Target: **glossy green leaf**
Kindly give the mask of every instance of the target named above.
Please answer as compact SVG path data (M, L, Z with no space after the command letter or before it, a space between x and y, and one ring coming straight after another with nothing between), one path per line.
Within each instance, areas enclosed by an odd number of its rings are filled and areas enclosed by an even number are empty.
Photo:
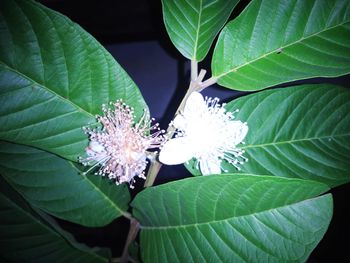
M4 262L41 262L45 263L50 262L89 262L93 263L98 262L108 262L107 258L98 255L96 249L90 249L83 245L76 243L70 235L59 228L60 227L51 220L50 222L46 221L33 210L12 190L8 189L4 189L4 183L1 179L0 206L0 259Z
M350 72L350 1L336 0L310 0L306 1L288 0L253 0L238 18L227 24L220 34L214 53L212 61L213 76L217 78L220 85L237 90L258 90L281 83L294 80L323 76L333 77L345 74Z
M125 213L128 208L130 197L127 186L124 184L117 186L106 178L99 176L91 175L85 176L70 162L46 152L26 146L18 145L4 142L0 142L0 173L12 187L18 191L31 205L41 209L48 213L60 218L76 223L87 226L103 226Z
M332 187L350 182L350 89L343 88L335 85L322 84L318 85L303 85L278 89L268 90L242 97L227 104L226 108L231 112L239 108L239 113L235 115L237 119L248 122L249 131L245 139L245 145L238 146L246 151L244 155L249 161L240 166L243 173L260 174L313 180L325 183ZM239 172L233 166L223 163L223 168L231 172ZM197 175L199 171L190 162L191 172Z
M322 85L305 85L267 91L241 98L230 103L227 107L232 110L238 108L240 111L237 118L247 121L250 129L245 141L246 145L241 147L246 151L245 155L250 160L242 166L242 172L308 179L322 182L334 187L350 181L350 90L337 86L324 84ZM231 167L230 171L237 171Z
M329 194L319 197L315 197L329 189L326 185L311 181L274 177L231 174L232 175L217 175L191 178L146 189L137 196L133 202L134 213L141 223L141 251L143 262L296 262L304 262L325 233L332 216L332 198Z
M214 39L229 17L233 9L240 0L215 0L184 0L180 1L174 0L162 0L164 21L165 23L166 29L172 42L182 55L189 59L196 61L200 61L204 59L207 54Z
M87 137L82 131L81 127L95 122L94 114L101 113L101 104L121 98L128 104L134 107L138 117L147 108L138 89L131 79L107 51L90 35L66 17L35 2L24 0L6 0L0 2L0 139L37 147L75 161L87 144Z

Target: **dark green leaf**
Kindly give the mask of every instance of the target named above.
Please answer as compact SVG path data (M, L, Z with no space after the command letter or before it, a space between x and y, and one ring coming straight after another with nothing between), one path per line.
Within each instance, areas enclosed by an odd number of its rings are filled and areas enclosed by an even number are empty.
M33 210L12 190L6 189L3 181L1 179L0 208L0 258L7 262L41 262L45 263L50 262L93 262L107 262L108 259L95 254L96 250L88 249L86 246L76 243L69 234L63 231L54 221L50 220L50 222L45 221Z
M128 104L134 107L138 117L147 108L137 87L130 78L108 52L90 35L77 25L64 16L32 1L20 0L6 0L0 2L0 139L37 147L54 153L74 161L83 150L87 143L87 137L80 128L96 121L94 115L101 112L101 104L121 98Z
M166 28L172 42L184 57L196 61L200 61L204 59L207 54L214 39L227 20L239 0L215 0L184 0L180 1L174 0L162 0L164 20Z
M225 26L220 35L214 53L212 64L213 75L217 78L220 85L237 90L258 90L281 83L294 80L322 76L332 77L342 75L350 72L350 1L336 0L321 1L317 0L300 1L294 0L253 0L240 16Z
M88 226L103 226L125 213L128 208L128 204L130 197L126 184L118 186L105 178L93 175L85 176L70 162L49 153L36 149L25 146L8 143L4 142L0 142L0 173L10 184L14 188L32 205L45 211L55 216L76 223Z
M326 185L312 181L274 177L231 174L229 175L215 175L191 178L147 189L139 194L132 203L135 216L141 221L141 252L144 262L304 262L325 233L332 216L332 198L330 194L319 197L315 197L329 189Z
M338 86L323 84L325 85L305 85L282 89L269 90L241 98L230 103L228 109L240 109L237 118L248 122L250 129L245 141L246 145L242 147L246 152L245 156L249 158L248 162L242 165L242 172L257 174L264 174L288 177L300 178L319 181L331 186L335 186L350 182L350 90ZM230 171L237 171L231 168Z

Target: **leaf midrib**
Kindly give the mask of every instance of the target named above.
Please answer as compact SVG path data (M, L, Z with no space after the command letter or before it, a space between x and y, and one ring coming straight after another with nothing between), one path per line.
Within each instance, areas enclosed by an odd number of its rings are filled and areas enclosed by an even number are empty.
M197 49L199 38L199 34L201 23L201 19L203 8L203 0L200 0L200 10L198 14L198 18L197 29L195 42L194 49L194 57L192 58L195 62L197 59Z
M97 192L113 207L122 215L124 216L128 216L128 213L117 206L112 200L108 198L106 194L103 192L94 184L85 176L81 175L83 179L84 180L88 182L96 192ZM79 173L77 174L81 174L81 171L76 167L75 167L71 161L68 161L69 163L73 168L75 170Z
M59 94L47 87L41 84L34 80L30 77L20 72L16 69L12 67L11 67L4 62L2 61L0 61L0 63L4 65L4 67L13 72L17 74L28 81L36 85L57 97L64 102L73 106L73 108L74 108L78 109L76 110L86 115L91 118L95 119L95 116L89 112L79 106L71 101L63 97Z
M216 79L219 79L233 72L235 72L241 68L253 63L270 55L275 53L280 50L299 43L305 40L313 37L319 34L323 33L327 31L346 24L349 23L350 20L347 20L342 23L336 25L332 27L330 27L324 30L319 31L313 34L306 37L303 37L300 39L287 45L278 47L278 48L266 53L265 53L258 57L243 64L233 68L228 71L227 71L216 76L214 75L212 76Z
M69 100L63 97L59 94L39 83L35 81L31 78L30 77L25 75L14 68L9 66L5 62L1 61L0 62L0 63L4 65L7 69L17 74L23 78L34 84L47 91L56 96L63 101L71 105L83 114L87 115L87 116L92 118L95 119L95 117L90 113L80 107ZM127 213L120 208L113 202L98 188L89 180L86 178L84 178L92 187L95 191L99 193L103 198L123 216L127 215ZM71 161L68 161L72 167L80 173L80 171L73 165Z
M255 144L245 145L241 147L240 148L240 149L244 149L255 148L262 147L260 148L266 147L278 145L288 144L297 143L305 141L319 140L326 139L333 139L339 137L341 137L350 136L350 133L345 134L334 135L328 136L314 137L299 139L284 141L270 142L272 143Z
M237 216L232 216L224 219L208 221L209 222L195 223L178 225L162 226L146 226L140 225L141 230L146 230L150 231L155 230L163 230L180 228L195 227L206 225L209 225L219 223L224 223L228 221L240 218L252 216L255 216L259 214L269 212L274 210L283 208L297 204L303 203L304 202L308 202L311 200L315 200L318 198L327 196L328 194L325 195L309 198L299 201L297 201L292 203L279 206L261 211L243 215Z
M112 200L108 198L106 194L103 192L85 176L81 175L82 180L86 181L95 191L97 193L101 195L103 199L104 199L114 208L122 215L126 214L125 211L118 207ZM48 172L46 171L38 171L22 170L17 168L11 167L9 167L1 163L0 167L2 167L9 170L24 172L31 172L29 173L38 172ZM72 168L79 174L81 174L81 171L74 166L71 161L67 161ZM48 186L46 185L42 186L35 186L35 188L51 188L54 186L50 185ZM60 199L50 200L51 203L51 201L53 202L58 200L62 200L71 198L73 196L69 196ZM17 185L24 186L20 184L16 183L15 184ZM59 185L55 185L55 187L59 187ZM4 177L8 177L5 174ZM64 187L64 184L60 185ZM75 209L72 209L68 211L71 211ZM27 187L32 187L30 186L26 186ZM36 200L39 201L43 201L41 200Z

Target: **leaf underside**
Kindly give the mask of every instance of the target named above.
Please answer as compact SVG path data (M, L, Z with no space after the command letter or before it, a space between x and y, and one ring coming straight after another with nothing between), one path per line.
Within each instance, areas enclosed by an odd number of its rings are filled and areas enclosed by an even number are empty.
M332 199L330 194L319 197L314 197L328 190L326 185L311 181L273 177L231 174L233 175L220 175L191 178L147 189L139 194L132 203L135 215L142 224L141 235L142 258L144 262L304 262L323 236L329 224L332 214Z
M117 186L106 178L99 176L91 175L85 176L70 162L46 152L26 146L4 142L0 142L0 173L13 188L17 191L33 206L41 209L52 215L68 221L91 227L104 226L123 214L128 208L128 204L130 197L127 186L124 184Z
M263 89L278 84L290 81L321 76L334 77L350 73L350 2L341 0L320 1L316 0L303 1L293 0L253 0L238 18L227 24L220 34L214 53L212 61L213 76L217 78L220 85L237 90L249 91Z

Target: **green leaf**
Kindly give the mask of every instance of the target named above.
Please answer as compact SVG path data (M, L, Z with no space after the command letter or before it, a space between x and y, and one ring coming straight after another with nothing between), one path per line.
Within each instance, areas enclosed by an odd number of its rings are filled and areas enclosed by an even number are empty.
M69 234L65 232L53 221L45 221L33 210L12 190L5 186L1 179L0 208L0 258L6 262L90 262L108 262L108 259L95 254L96 250L92 250L81 244L76 243Z
M299 178L319 181L327 184L332 187L350 182L350 90L337 86L324 84L322 85L305 85L266 91L241 98L226 105L230 110L241 109L236 118L247 121L250 129L245 140L246 144L242 148L246 151L245 155L250 160L242 165L242 173L263 174ZM229 171L238 171L230 167Z
M350 90L338 86L326 84L304 85L278 89L268 90L242 97L227 104L226 109L231 112L239 108L239 113L235 115L237 119L248 123L249 131L245 139L245 145L241 144L237 146L246 151L244 155L249 161L240 166L242 173L273 175L277 176L313 180L325 183L333 187L350 182ZM224 162L222 167L230 172L239 172L236 168ZM194 160L189 163L190 171L196 175L200 173L194 166Z
M66 17L35 2L23 0L6 0L0 2L0 139L37 147L75 161L87 144L87 137L82 131L81 127L95 122L95 114L101 113L101 105L121 98L129 105L134 107L137 117L147 108L138 89L131 79L107 51L90 35Z
M187 58L196 61L200 61L204 59L207 54L214 39L229 17L233 9L240 0L215 0L186 0L182 1L172 0L162 0L163 12L165 26L171 40L180 53Z
M86 226L103 226L109 223L116 218L126 213L130 197L127 186L124 184L117 186L107 179L100 176L91 175L85 176L70 162L49 153L29 147L4 142L0 142L0 173L12 187L22 195L31 205L41 209L50 214L63 219Z
M313 249L322 238L328 226L332 216L332 198L330 194L319 197L314 197L328 190L326 185L312 181L274 177L231 174L199 177L191 178L147 189L137 195L132 204L134 208L134 214L142 224L141 233L141 253L144 262L301 262L305 261Z
M294 80L323 76L331 77L343 75L350 72L350 1L336 0L321 1L315 0L302 1L292 0L253 0L238 18L227 24L220 34L214 53L212 61L213 76L218 79L218 83L225 87L238 90L258 90L281 83Z

